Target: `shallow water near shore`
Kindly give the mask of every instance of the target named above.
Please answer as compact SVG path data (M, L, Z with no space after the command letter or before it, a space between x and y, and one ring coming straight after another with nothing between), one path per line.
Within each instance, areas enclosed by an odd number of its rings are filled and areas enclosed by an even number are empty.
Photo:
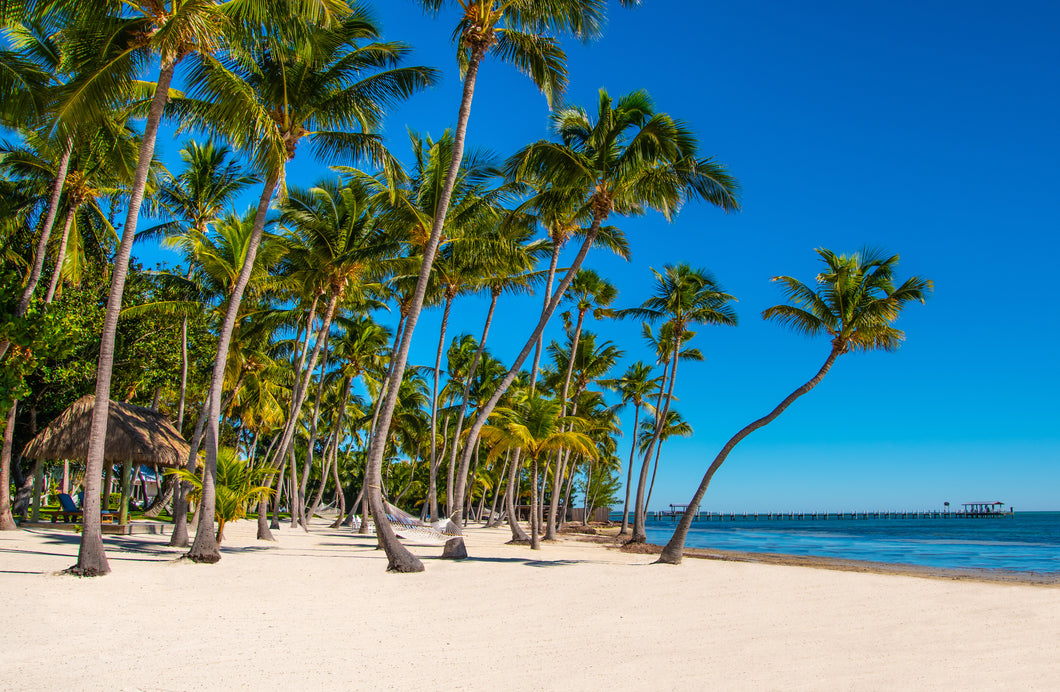
M771 520L761 519L696 521L688 533L686 547L695 548L826 557L941 568L1002 570L1020 572L1060 573L1060 512L1017 512L1012 516L976 519L863 519ZM647 523L648 542L664 545L672 535L676 521L654 520Z

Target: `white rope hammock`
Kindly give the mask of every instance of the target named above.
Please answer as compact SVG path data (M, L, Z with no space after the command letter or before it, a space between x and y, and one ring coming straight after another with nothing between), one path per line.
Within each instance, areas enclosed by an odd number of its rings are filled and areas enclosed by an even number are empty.
M384 501L388 520L399 538L416 542L443 543L454 537L462 535L454 524L448 518L428 524L405 512L399 508ZM359 531L361 516L355 516L352 523L353 527ZM374 525L370 518L369 523L370 529L374 530Z

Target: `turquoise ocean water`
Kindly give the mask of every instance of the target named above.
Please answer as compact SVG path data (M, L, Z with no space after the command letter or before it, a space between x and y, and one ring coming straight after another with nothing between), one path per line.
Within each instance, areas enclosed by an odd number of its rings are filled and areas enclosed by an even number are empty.
M904 519L752 520L696 521L688 534L687 547L696 548L818 556L943 568L1003 570L1021 572L1060 573L1060 512L1017 512L1013 516L977 519ZM649 542L662 545L670 539L676 521L648 521L647 532Z

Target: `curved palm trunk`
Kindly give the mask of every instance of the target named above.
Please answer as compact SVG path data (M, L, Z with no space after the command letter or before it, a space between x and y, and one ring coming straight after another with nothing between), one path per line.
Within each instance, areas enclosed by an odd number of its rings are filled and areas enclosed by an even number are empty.
M735 446L750 434L772 422L797 399L810 391L817 386L830 369L842 351L842 347L833 347L827 359L815 376L789 395L767 415L756 420L742 429L728 441L715 458L705 474L688 507L678 524L670 540L664 548L657 562L664 564L681 564L685 541L693 517L697 511L713 476Z
M70 569L72 573L82 576L106 575L110 570L102 542L101 527L100 476L103 468L106 431L109 414L110 394L117 326L131 251L136 232L139 213L153 156L157 132L175 69L175 64L163 64L154 93L141 144L134 182L129 195L129 206L118 252L113 264L111 284L103 326L97 370L97 378L85 473L85 497L83 507L83 528L77 564Z
M538 459L535 457L532 462L532 468L531 499L530 503L531 509L531 530L530 532L531 542L530 546L532 550L540 550L540 528L538 518L538 486L539 476Z
M564 474L568 455L562 452L558 455L556 472L553 478L553 490L550 502L548 519L545 540L556 540L558 526L557 515L560 497L560 484ZM580 309L572 343L572 347L561 395L561 416L565 416L570 382L573 374L573 368L584 320L586 309ZM577 402L575 402L574 411L577 411Z
M449 316L453 300L451 296L446 295L442 318L440 327L439 338L433 374L433 384L430 425L431 425L430 436L429 496L430 514L432 521L437 521L439 517L437 490L437 476L439 461L436 448L437 442L436 424L438 404L440 368Z
M369 504L376 519L376 529L380 542L388 557L388 571L407 572L418 572L424 569L421 561L399 543L385 516L381 493L381 467L386 439L397 400L399 385L403 376L413 333L423 304L430 272L440 242L442 230L463 155L466 133L478 70L486 48L478 48L472 52L465 75L463 93L454 138L451 162L435 213L430 239L424 249L424 255L401 341L389 379L390 386L380 414L378 434L373 437L367 460L367 479Z
M449 463L450 476L454 476L457 459L457 454L460 447L458 443L462 432L472 383L483 353L500 293L496 291L491 291L491 301L480 341L467 375L461 398L462 404L458 413L457 421Z
M188 510L187 496L192 487L187 481L176 483L172 509L174 525L168 545L172 547L187 547L190 542L187 528ZM204 433L206 420L209 410L209 397L206 399L197 418L195 428L189 448L189 455L184 468L190 472L195 472L197 465L197 459Z
M665 440L660 438L655 450L655 455L651 477L645 502L645 506L650 506L650 502L652 495L660 458L662 445Z
M542 307L542 316L547 311L552 299L552 293L553 283L558 263L559 255L562 248L560 243L554 244L546 279L544 300ZM536 383L542 349L542 340L539 336L536 342L530 377L531 392L536 388Z
M216 495L216 471L219 437L219 426L221 411L221 395L227 358L243 295L249 282L263 233L268 208L277 187L281 170L271 171L259 199L252 231L243 265L232 292L220 332L216 358L211 380L210 401L206 438L206 455L201 502L198 514L195 540L187 556L191 560L202 563L215 563L220 560L219 547L213 532Z
M328 356L327 348L330 335L330 321L326 316L324 325L321 331L323 338L321 368L310 427L310 434L307 446L306 458L299 487L299 504L301 512L302 525L308 530L308 522L311 517L311 512L307 516L305 499L309 475L311 470L318 431L318 421L324 386L324 375L327 368ZM306 374L306 387L308 387L310 374L319 351L315 349L311 368ZM327 476L326 471L323 467L328 459L322 457L322 485L326 484ZM329 300L329 307L333 313L334 309Z
M655 446L659 443L659 439L667 418L673 393L676 376L676 371L681 345L681 340L679 336L675 341L670 371L670 378L665 403L660 399L662 406L661 412L658 406L656 410L657 418L652 440L645 454L641 470L636 499L633 532L629 543L646 543L646 508L645 501L648 473Z
M530 337L495 392L480 410L469 432L457 476L457 484L454 490L454 502L458 510L462 505L465 489L465 480L468 472L474 442L497 404L518 375L520 368L536 345L574 276L580 268L599 231L603 218L595 218L571 266L567 271ZM452 519L458 527L462 527L462 517L456 516Z
M4 433L2 451L2 461L0 461L0 530L18 530L13 518L10 490L10 476L13 447L13 436L18 403L16 399L12 404L7 417Z
M639 423L639 414L640 404L635 403L635 413L631 449L628 462L627 477L623 514L623 519L619 535L624 535L629 533L629 505L633 466L635 458L637 432Z
M47 250L47 244L57 216L60 199L64 187L73 146L73 137L69 136L66 141L63 153L60 160L49 203L29 278L16 310L16 316L22 317L28 309L30 301L41 276ZM143 184L139 186L140 198L142 200L143 186L146 182L146 169L153 155L154 137L161 114L161 106L165 105L164 97L158 110L159 118L154 122L155 132L151 133L150 150L146 149L148 133L145 128L144 139L141 148L136 180L130 194L135 194L137 190L136 183L140 182L140 167L144 168ZM159 99L157 93L151 107L151 112L154 112L156 103ZM151 127L151 119L149 115L147 127ZM171 80L173 67L168 71ZM159 79L160 85L164 75L160 75ZM146 165L143 157L146 150ZM168 89L168 79L164 88ZM130 211L134 204L130 201ZM139 206L137 202L136 207L138 213Z
M75 217L76 209L72 209L68 211L64 224L64 228L57 254L55 267L49 284L44 303L49 304L52 302L61 279L62 267L67 249L70 231Z
M515 501L516 490L519 482L521 449L516 449L515 454L510 471L509 478L505 494L505 501L508 520L512 533L512 543L529 544L531 539L529 535L523 530L518 521L518 514L516 510Z

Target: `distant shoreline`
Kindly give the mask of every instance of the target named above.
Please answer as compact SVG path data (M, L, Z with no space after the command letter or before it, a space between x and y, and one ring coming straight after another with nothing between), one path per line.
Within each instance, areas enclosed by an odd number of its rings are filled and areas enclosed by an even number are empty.
M686 558L732 562L741 562L788 566L796 566L839 571L895 575L954 581L972 581L990 583L1005 583L1060 588L1060 573L1030 572L990 569L943 568L901 563L891 563L807 555L694 548L686 548L684 554ZM633 548L616 543L618 527L594 527L596 534L581 533L572 526L564 535L574 540L599 543L609 548L627 552L646 554L659 554L664 546L648 543Z

